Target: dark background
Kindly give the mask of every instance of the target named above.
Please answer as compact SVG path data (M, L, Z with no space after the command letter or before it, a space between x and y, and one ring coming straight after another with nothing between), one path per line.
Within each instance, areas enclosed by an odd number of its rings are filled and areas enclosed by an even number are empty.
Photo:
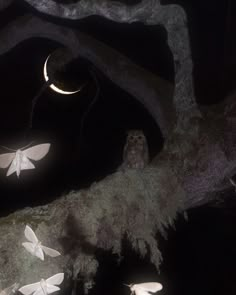
M46 203L73 189L88 187L94 180L98 180L117 169L122 160L122 151L127 130L131 128L142 128L147 136L151 155L154 156L163 147L163 140L158 127L144 108L140 105L128 94L109 81L96 69L86 61L79 59L70 65L62 77L65 87L75 86L84 79L88 82L79 94L64 96L47 89L38 100L33 117L33 128L29 130L29 121L31 110L31 101L43 85L43 65L48 55L58 47L58 43L43 39L31 39L19 45L8 53L0 57L1 96L0 103L0 145L18 149L32 141L36 144L47 141L52 143L51 151L44 160L36 163L37 169L33 171L23 171L18 180L15 174L6 179L6 170L0 170L0 189L1 203L0 214L5 215L19 208ZM236 217L235 210L235 200L236 194L233 189L225 193L225 202L217 205L194 209L188 212L189 217L188 222L182 217L178 218L175 230L170 229L168 241L161 239L161 248L164 260L159 279L164 285L164 290L159 294L235 294L236 237L235 230ZM174 3L182 5L187 12L194 70L195 93L199 104L211 105L220 101L235 88L236 74L236 43L235 38L236 28L235 5L234 1L215 0L195 1L162 1L163 4ZM130 24L119 24L97 17L92 17L76 22L43 16L44 18L64 25L76 27L120 51L142 66L170 81L174 81L174 72L172 56L167 44L165 30L158 26L145 26L140 23ZM130 294L121 284L142 280L156 280L156 270L149 264L148 259L142 260L134 254L124 242L125 259L118 268L109 253L97 253L102 266L98 274L97 285L93 292L97 294ZM8 9L0 13L0 29L4 28L8 22L30 11L36 13L29 5L16 1ZM96 84L91 75L91 68L94 72L99 84L99 96L85 119L81 134L81 119L98 91ZM130 6L137 1L129 1ZM2 147L1 154L7 151Z

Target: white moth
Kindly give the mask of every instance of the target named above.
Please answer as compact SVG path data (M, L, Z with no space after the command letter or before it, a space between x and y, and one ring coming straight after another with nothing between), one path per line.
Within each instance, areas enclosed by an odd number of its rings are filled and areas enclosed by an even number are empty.
M33 293L33 295L46 295L57 291L61 289L57 286L54 285L60 285L64 279L64 273L59 273L45 280L43 279L42 278L39 282L27 285L24 286L19 289L20 292L25 295L29 295Z
M149 282L147 283L135 284L125 285L128 286L130 288L131 292L132 295L135 293L135 295L150 295L149 292L155 293L156 292L162 290L163 287L162 284L155 282Z
M6 288L1 291L0 290L0 295L9 295L16 292L19 287L19 284L17 283L15 283L9 287Z
M48 152L50 147L50 143L44 143L46 144L41 144L28 148L24 150L19 149L11 153L7 153L3 154L0 155L0 168L6 168L10 165L9 169L8 170L6 176L8 176L16 172L17 176L18 177L19 177L21 170L34 169L35 167L33 163L30 160L38 161L45 157Z
M30 242L25 242L21 244L26 248L26 250L29 252L34 256L35 256L41 259L42 260L44 260L44 251L47 256L55 257L61 255L58 251L55 250L45 246L43 246L36 236L33 230L32 230L27 224L24 232L25 236Z

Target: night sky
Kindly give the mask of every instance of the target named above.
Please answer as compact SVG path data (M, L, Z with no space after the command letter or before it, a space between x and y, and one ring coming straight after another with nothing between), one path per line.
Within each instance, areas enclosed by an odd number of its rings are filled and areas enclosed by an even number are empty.
M48 55L60 45L50 40L35 38L22 43L0 58L1 95L0 104L0 145L17 149L30 143L37 144L50 141L52 146L49 154L41 161L36 163L36 170L23 171L18 180L15 174L6 179L6 170L0 170L0 191L1 201L0 214L5 215L19 208L46 203L73 189L83 188L115 171L122 161L122 153L127 130L134 128L142 128L147 136L152 158L163 147L163 140L160 130L146 110L130 95L111 82L97 69L86 60L79 59L74 61L61 76L65 87L85 84L81 92L68 96L57 94L50 89L46 89L38 100L34 111L32 129L29 128L32 100L44 84L43 73L43 65ZM235 203L236 194L233 189L225 193L225 202L216 206L208 206L191 210L187 221L180 216L174 229L169 230L169 240L161 239L161 248L164 261L161 268L160 278L165 286L161 294L222 294L226 295L235 294L236 290L235 276L236 272L236 239L235 226L236 222ZM208 105L221 101L235 86L236 78L236 51L235 34L236 29L235 13L231 1L162 1L162 3L179 3L187 10L192 54L193 58L195 91L198 103ZM118 50L143 67L172 82L174 81L174 71L172 55L167 44L165 30L158 26L145 26L140 23L130 24L119 24L97 17L90 17L84 20L73 22L42 16L54 22L78 28ZM145 260L141 260L126 245L125 250L130 255L118 267L112 259L110 253L98 253L100 259L104 262L97 279L97 286L93 292L98 294L130 294L124 287L120 287L121 282L128 283L132 281L131 273L154 280L157 274L154 268ZM0 13L0 29L16 18L28 12L34 12L31 7L18 0L6 10ZM84 116L97 94L98 96L89 112ZM5 148L0 148L1 153L7 152Z

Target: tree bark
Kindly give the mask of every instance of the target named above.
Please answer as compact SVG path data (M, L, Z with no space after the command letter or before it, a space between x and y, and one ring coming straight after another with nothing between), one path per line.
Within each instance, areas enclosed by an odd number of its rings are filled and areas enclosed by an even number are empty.
M0 289L4 288L13 282L17 282L21 285L36 282L42 275L46 278L58 272L65 271L67 283L71 276L75 278L80 277L84 279L86 289L93 284L93 278L96 273L98 265L96 258L96 249L110 250L120 257L122 248L122 240L126 237L134 249L143 257L150 251L150 261L158 268L161 261L161 256L156 238L157 231L164 234L167 227L172 224L175 217L184 207L185 194L174 175L169 167L160 166L156 168L149 167L142 171L130 170L118 172L93 185L89 189L71 193L45 206L25 209L0 219L0 234L5 238L0 241L0 262L1 266L0 273ZM24 229L26 224L30 225L35 231L42 244L60 251L63 255L55 258L46 257L44 262L32 256L20 244L25 240Z
M167 136L168 132L173 128L175 118L174 114L173 97L173 85L167 81L151 73L134 63L126 57L113 49L85 34L72 29L56 25L40 19L31 15L27 15L10 24L5 30L0 33L0 37L2 41L0 48L0 54L3 54L11 49L19 43L30 38L35 37L48 38L57 42L61 45L68 47L71 51L74 58L80 56L86 58L91 62L107 76L112 81L132 95L136 99L145 106L160 127L164 136Z
M172 52L175 64L175 94L174 99L177 113L180 117L184 112L199 116L195 100L192 78L192 63L190 45L187 24L187 19L184 9L177 5L161 5L159 0L142 0L139 4L128 6L117 1L103 0L93 0L89 1L83 0L79 1L75 4L64 4L58 3L52 0L47 1L41 0L24 0L30 5L38 11L38 12L56 17L74 20L81 19L93 15L97 15L116 22L123 22L128 23L137 22L141 22L147 25L156 25L158 24L164 26L168 34L168 44Z
M236 105L235 93L220 105L206 110L201 116L194 99L192 81L192 62L189 49L189 43L181 42L188 40L183 11L178 6L161 7L158 1L145 1L138 5L144 5L142 9L129 10L122 8L119 17L124 16L123 21L136 21L141 19L150 25L157 21L156 9L150 12L150 4L159 5L158 22L164 24L168 32L169 43L176 63L176 84L174 100L171 100L168 83L140 67L113 49L85 34L53 24L30 15L17 20L0 32L0 54L6 53L21 41L34 37L50 38L71 49L74 57L80 55L88 59L116 84L130 93L148 109L159 125L166 138L164 148L144 170L128 170L116 172L98 183L93 183L89 189L72 192L45 206L24 209L0 219L0 233L2 238L0 244L0 290L18 281L21 285L36 282L42 275L46 278L58 272L66 272L66 283L71 277L75 279L79 276L84 278L86 290L91 286L98 266L96 255L96 249L110 250L119 256L122 248L122 240L126 237L134 249L143 256L150 252L150 260L158 269L161 261L161 254L158 248L157 232L164 234L169 225L172 225L177 215L187 209L207 203L212 200L219 191L230 186L228 178L234 176L236 159ZM23 232L26 224L31 225L44 245L57 249L63 255L56 258L47 258L43 263L25 251L21 244L25 240ZM55 8L53 1L28 1L40 11L63 17L81 14L80 18L86 16L84 11L63 10L60 5ZM107 6L116 4L101 0L100 11L108 13ZM111 8L109 16L114 20L118 17ZM86 10L87 15L95 13L88 4ZM80 5L86 3L80 0ZM180 33L185 34L181 38Z

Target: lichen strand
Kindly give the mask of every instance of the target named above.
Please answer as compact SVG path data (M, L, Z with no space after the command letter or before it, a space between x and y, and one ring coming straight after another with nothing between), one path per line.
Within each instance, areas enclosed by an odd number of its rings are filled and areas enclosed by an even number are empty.
M161 167L157 168L148 168L142 171L132 170L128 170L124 172L120 172L108 177L103 181L91 186L86 195L77 192L71 193L71 198L77 199L76 205L71 210L71 214L75 223L79 225L79 236L83 235L84 243L88 246L107 250L111 250L116 254L121 255L121 242L125 234L134 249L143 257L150 250L150 259L158 269L161 259L161 254L158 249L156 238L156 232L165 233L165 228L171 225L177 213L183 208L184 194L182 190L178 185L174 176L168 168ZM81 252L87 251L80 245ZM84 265L82 270L86 270L86 265Z
M0 240L0 257L1 261L0 276L0 290L15 282L22 284L28 284L36 281L41 277L46 278L58 272L64 271L66 275L75 277L80 276L84 279L85 286L91 286L98 267L96 256L96 249L110 250L116 254L121 255L121 243L125 236L132 246L141 256L145 256L147 252L150 253L150 261L158 268L161 260L161 256L156 238L156 232L165 233L165 229L172 223L177 213L182 210L185 196L171 170L163 166L155 168L149 167L142 170L131 170L121 171L109 176L100 182L94 184L88 189L70 193L48 205L34 208L26 208L0 220L0 235L5 238ZM24 229L26 224L32 226L38 238L44 245L59 250L63 255L55 258L46 257L44 262L28 253L21 244L25 240Z

